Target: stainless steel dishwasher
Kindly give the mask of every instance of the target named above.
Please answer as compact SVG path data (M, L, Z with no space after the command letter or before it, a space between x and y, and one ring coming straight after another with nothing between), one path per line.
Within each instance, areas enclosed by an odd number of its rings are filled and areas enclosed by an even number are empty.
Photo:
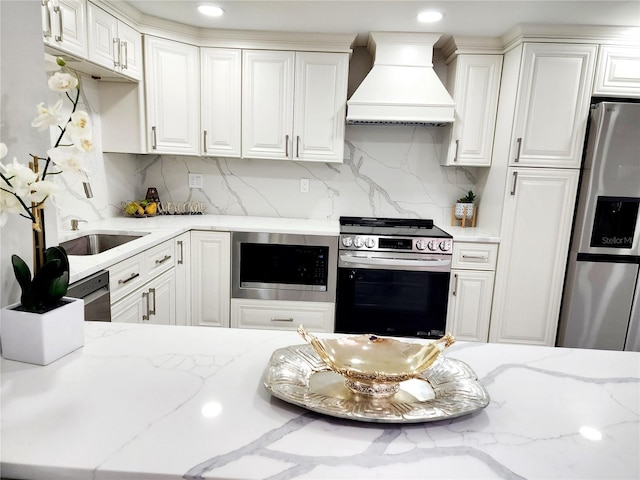
M68 289L67 296L84 300L85 321L102 321L111 322L110 298L109 275L107 271L101 271L71 284Z

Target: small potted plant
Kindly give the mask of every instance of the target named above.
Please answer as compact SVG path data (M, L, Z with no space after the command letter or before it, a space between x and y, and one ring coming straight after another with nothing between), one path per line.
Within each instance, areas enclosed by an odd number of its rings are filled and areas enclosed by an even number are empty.
M472 190L469 190L466 195L460 198L456 201L454 213L456 219L463 220L463 227L467 220L472 220L473 225L476 223L474 222L476 211L476 207L475 203L477 199L477 197Z

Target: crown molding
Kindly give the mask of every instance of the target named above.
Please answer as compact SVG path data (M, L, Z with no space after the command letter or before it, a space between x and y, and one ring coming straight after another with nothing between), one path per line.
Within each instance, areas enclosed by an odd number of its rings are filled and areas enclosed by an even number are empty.
M501 37L462 36L456 36L448 39L442 46L441 51L445 59L445 63L449 64L457 55L464 54L496 54L501 55L504 49Z

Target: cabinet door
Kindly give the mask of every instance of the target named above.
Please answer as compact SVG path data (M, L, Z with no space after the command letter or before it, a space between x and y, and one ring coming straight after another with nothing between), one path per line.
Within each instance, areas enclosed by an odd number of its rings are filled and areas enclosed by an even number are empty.
M260 51L244 50L243 54L242 87L242 156L246 158L285 159L292 158L293 105L294 53L283 51Z
M89 2L88 7L88 59L107 68L119 70L120 64L118 57L119 49L117 19Z
M451 331L455 338L461 340L487 342L488 338L494 280L494 273L490 271L452 270L450 294L448 306L447 331Z
M190 271L191 263L190 233L188 232L175 238L175 263L176 285L176 304L175 308L176 314L176 325L191 325L191 275Z
M490 341L535 344L553 346L555 342L560 303L566 265L573 212L575 203L579 170L511 168L504 204L493 307L491 318Z
M147 284L147 292L149 300L149 313L147 322L152 324L175 325L176 289L176 283L175 270L171 269Z
M143 318L148 315L149 309L149 302L148 293L145 289L140 289L112 305L111 310L112 322L119 323L139 323L143 322Z
M344 138L348 67L348 54L336 53L298 52L295 57L294 131L293 146L293 159L310 160L328 162L342 162L344 155Z
M459 55L450 66L452 81L449 85L449 89L456 103L455 116L455 121L450 129L449 145L447 154L443 163L447 165L474 166L490 166L491 160L502 65L502 55Z
M149 36L145 36L145 61L146 71L145 78L149 137L150 153L192 154L199 154L199 126L200 84L198 54L198 48L194 46Z
M241 149L241 51L232 49L208 48L201 48L201 70L202 106L203 154L209 156L240 157Z
M224 232L207 232L191 231L191 261L192 325L229 327L230 284L231 280L230 266L231 260L230 233Z
M119 56L120 66L120 72L129 77L137 80L141 80L143 76L143 64L142 41L142 35L130 26L120 22L118 24L118 37L120 45L120 52Z
M60 50L73 54L82 58L87 58L87 33L86 16L87 4L86 0L43 0L42 10L43 14L43 33L45 44Z
M593 95L610 96L635 97L640 97L640 49L637 47L604 45L600 47Z
M580 167L582 150L589 110L597 47L593 45L549 44L524 44L514 128L511 143L510 164L515 166Z

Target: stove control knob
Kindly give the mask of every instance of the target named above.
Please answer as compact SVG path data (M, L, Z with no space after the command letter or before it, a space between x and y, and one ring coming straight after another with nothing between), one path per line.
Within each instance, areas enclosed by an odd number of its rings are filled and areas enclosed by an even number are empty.
M344 236L343 238L342 236L342 242L343 246L348 247L350 247L353 243L353 238L348 236Z
M427 247L427 241L423 239L421 239L416 241L416 245L415 245L417 250L425 250Z
M438 242L433 240L430 240L427 245L429 249L429 250L434 251L438 249Z
M368 248L373 248L375 245L375 239L370 237L367 237L365 241L365 246Z
M451 246L451 243L446 241L444 241L439 244L440 250L445 251L446 251L450 250Z
M364 245L364 241L362 237L356 237L354 241L354 243L355 247L360 248Z

